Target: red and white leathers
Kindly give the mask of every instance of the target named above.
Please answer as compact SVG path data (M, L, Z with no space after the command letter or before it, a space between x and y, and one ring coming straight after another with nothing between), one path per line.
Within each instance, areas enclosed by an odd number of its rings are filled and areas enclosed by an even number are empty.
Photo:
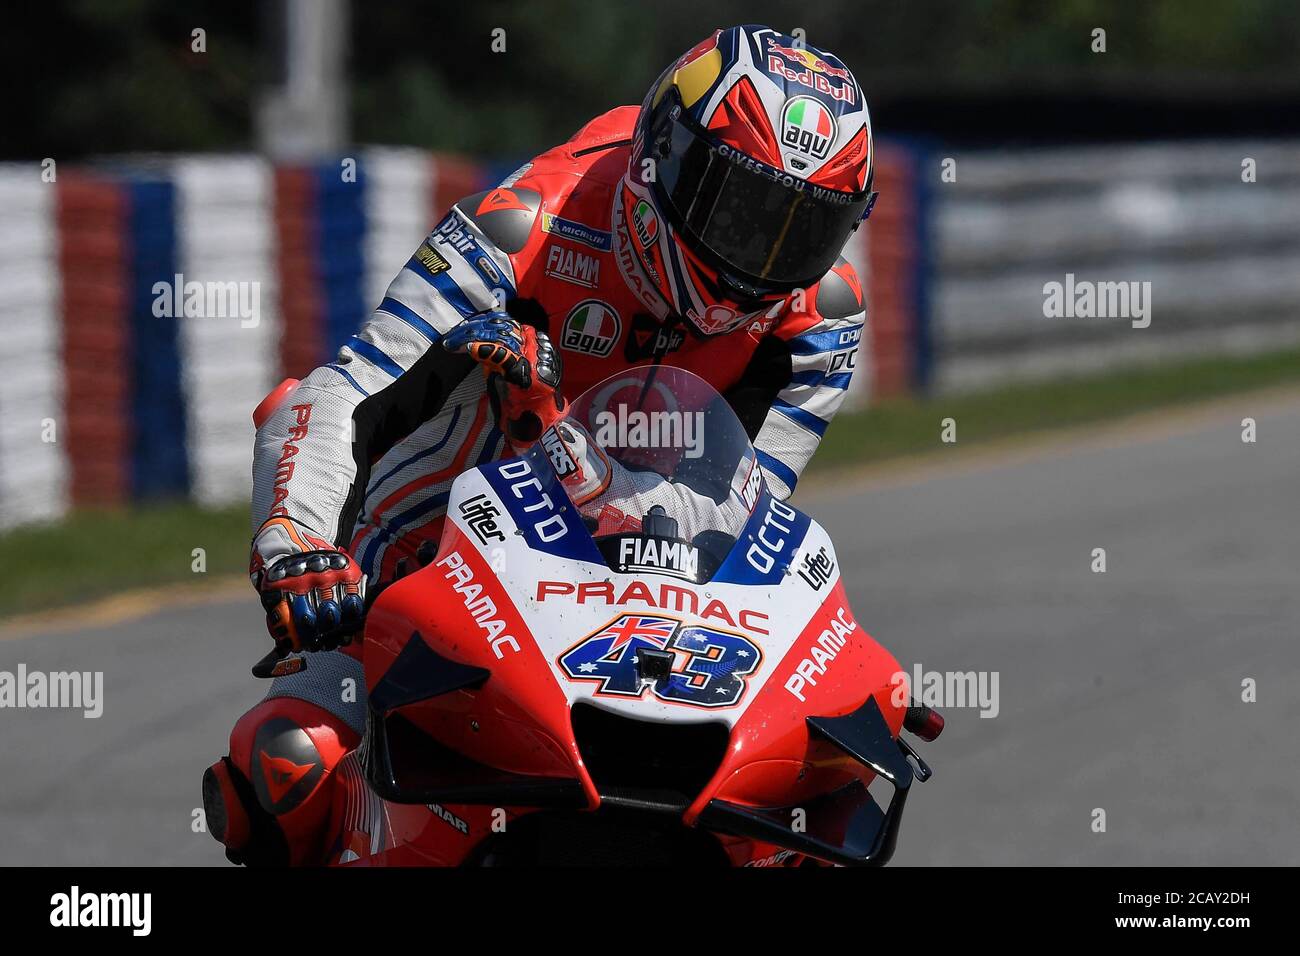
M489 410L483 380L471 359L434 347L441 336L468 315L499 307L548 333L564 359L563 393L572 398L620 369L660 362L694 371L727 397L752 435L772 493L788 497L843 398L860 348L865 317L860 284L853 268L843 259L817 283L732 333L704 338L672 316L647 280L630 245L635 239L623 225L623 178L637 109L625 106L594 119L568 142L537 157L499 187L458 202L396 277L371 319L340 350L335 362L312 371L258 430L254 463L253 528L272 517L285 516L310 536L331 541L353 553L373 582L391 576L399 556L413 556L420 541L437 536L451 481L463 470L501 455L504 443ZM256 544L263 561L287 552L280 535Z
M466 316L496 309L547 332L563 356L563 394L572 397L621 369L656 363L688 369L712 384L730 403L751 435L769 487L777 497L788 497L845 394L863 338L865 314L860 280L844 258L819 280L727 334L703 338L670 310L645 273L626 219L631 198L623 184L638 108L625 106L596 117L567 142L540 155L495 188L458 202L396 276L370 320L340 348L336 361L312 371L258 427L253 472L254 564L265 565L299 548L296 537L317 547L322 540L352 553L373 585L392 578L402 557L414 561L420 543L439 537L452 479L475 465L510 453L492 415L483 376L473 360L440 347L439 339ZM226 781L231 768L218 763L206 790L219 790L226 806L238 788L277 799L260 805L280 826L292 847L307 834L343 749L354 744L364 722L364 685L356 648L312 655L307 671L274 680L270 696L239 722L230 751L246 783ZM276 753L256 743L265 737Z

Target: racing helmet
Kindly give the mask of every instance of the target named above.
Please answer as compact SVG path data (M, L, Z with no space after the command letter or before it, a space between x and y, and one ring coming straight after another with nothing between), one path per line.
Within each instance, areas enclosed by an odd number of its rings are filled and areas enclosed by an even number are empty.
M870 120L861 88L839 58L769 28L751 25L719 30L674 62L656 82L641 105L628 166L615 207L617 241L631 246L640 266L666 306L707 336L728 332L760 317L775 317L794 290L812 285L832 267L853 231L868 216L875 200Z

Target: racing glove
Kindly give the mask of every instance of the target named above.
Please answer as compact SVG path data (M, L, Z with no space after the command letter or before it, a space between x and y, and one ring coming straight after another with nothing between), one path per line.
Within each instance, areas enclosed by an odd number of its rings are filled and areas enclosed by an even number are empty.
M548 427L563 416L566 403L560 391L562 364L560 355L547 335L502 313L485 313L466 319L444 337L442 343L448 350L467 354L482 366L488 379L488 391L499 426L517 451L527 448Z
M328 542L305 535L285 518L274 518L265 523L255 537L250 579L260 594L269 632L281 656L292 652L330 650L349 643L362 626L365 612L365 579L358 564L347 552L330 546Z

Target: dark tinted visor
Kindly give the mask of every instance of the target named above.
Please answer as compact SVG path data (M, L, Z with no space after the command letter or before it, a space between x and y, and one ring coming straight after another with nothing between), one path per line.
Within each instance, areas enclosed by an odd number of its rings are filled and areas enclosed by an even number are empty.
M835 263L856 224L869 209L874 193L869 190L853 194L822 188L753 159L728 145L712 143L677 119L664 123L656 132L672 139L658 149L656 188L668 206L675 228L685 232L703 259L761 288L800 287L820 279Z

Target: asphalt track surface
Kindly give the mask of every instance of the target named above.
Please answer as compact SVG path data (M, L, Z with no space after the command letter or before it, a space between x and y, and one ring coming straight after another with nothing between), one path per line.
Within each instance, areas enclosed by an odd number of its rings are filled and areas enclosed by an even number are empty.
M948 708L944 737L921 748L936 773L909 801L896 864L1300 864L1300 560L1296 559L1300 512L1300 395L1243 398L1150 424L1059 437L1047 445L1002 449L824 484L799 498L833 532L857 618L910 669L998 672L999 714L982 719L977 708ZM90 619L0 639L0 670L103 670L106 704L99 720L57 710L0 710L0 864L225 864L216 842L192 830L202 768L223 751L231 722L263 693L247 669L264 648L256 602L228 597L200 606L175 607L105 626ZM1257 417L1259 442L1242 444L1239 421ZM1106 548L1108 572L1091 572L1092 549ZM1242 680L1258 681L1258 702L1242 703ZM1094 809L1106 810L1106 832L1092 832Z

